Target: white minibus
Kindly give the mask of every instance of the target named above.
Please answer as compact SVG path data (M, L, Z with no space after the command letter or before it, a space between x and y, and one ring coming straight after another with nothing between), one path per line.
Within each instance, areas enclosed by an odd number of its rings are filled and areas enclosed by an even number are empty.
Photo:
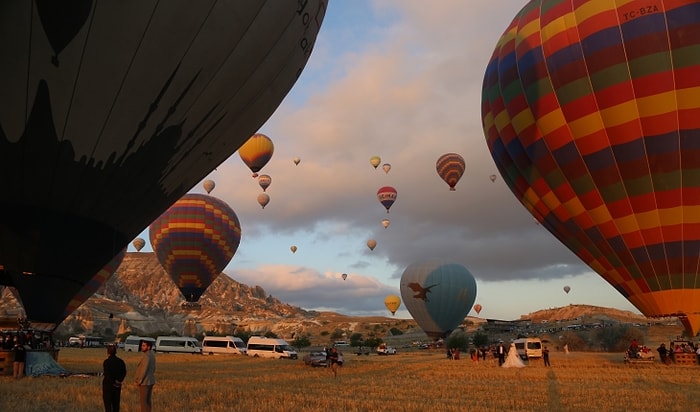
M298 356L296 351L283 339L269 338L257 336L253 336L249 338L247 346L247 352L248 356L259 357L266 357L278 359L284 358L291 359L297 359Z
M130 335L125 339L124 343L123 350L127 352L139 352L140 350L139 344L141 340L150 341L155 350L155 339L150 337L143 337L134 335Z
M232 336L205 336L202 342L202 350L203 354L239 354L246 355L247 351L246 344L241 338Z
M514 340L515 347L519 356L524 360L542 358L542 341L538 338L521 338Z
M159 336L156 340L155 348L156 352L167 353L185 353L202 354L202 348L200 342L196 339L192 337L166 336Z

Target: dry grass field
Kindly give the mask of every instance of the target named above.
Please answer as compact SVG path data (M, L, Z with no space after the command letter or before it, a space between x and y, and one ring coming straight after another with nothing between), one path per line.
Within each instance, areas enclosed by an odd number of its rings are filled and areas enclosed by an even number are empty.
M492 361L474 363L468 359L448 361L442 352L414 351L386 357L346 355L346 363L335 379L328 369L305 366L301 360L275 360L241 357L158 354L154 406L155 411L404 411L665 411L700 411L700 366L655 365L631 366L623 363L621 354L580 353L551 353L551 369L536 363L522 369L502 369ZM0 377L0 411L29 411L76 412L101 410L101 376L63 378L55 377L26 378L16 381L9 377ZM101 349L66 349L61 350L59 363L71 372L99 372L106 352ZM138 393L131 380L140 354L120 352L119 356L126 360L128 372L127 382L122 392L122 412L138 411Z

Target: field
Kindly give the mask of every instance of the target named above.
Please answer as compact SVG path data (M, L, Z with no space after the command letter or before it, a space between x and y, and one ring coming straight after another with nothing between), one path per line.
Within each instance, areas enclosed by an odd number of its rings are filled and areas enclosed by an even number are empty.
M346 363L335 379L327 368L309 368L300 360L274 360L220 355L216 356L157 354L157 383L154 390L154 411L404 411L615 411L629 410L652 411L700 411L700 367L656 364L632 366L623 363L622 354L576 353L565 354L557 352L551 354L552 368L545 368L540 362L521 369L502 369L493 361L474 363L463 356L461 360L449 361L441 351L400 352L394 356L358 356L346 353ZM0 377L0 411L32 411L78 412L101 410L101 376L26 378L16 381L9 377ZM59 363L71 372L89 373L100 372L106 351L102 349L65 349L60 352ZM127 381L122 393L122 412L138 411L138 391L131 381L140 354L120 352L119 356L127 362Z

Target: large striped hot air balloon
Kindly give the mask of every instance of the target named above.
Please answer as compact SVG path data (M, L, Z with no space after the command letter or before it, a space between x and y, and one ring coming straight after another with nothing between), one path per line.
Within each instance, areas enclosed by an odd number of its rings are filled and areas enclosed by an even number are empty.
M218 1L147 1L107 2L77 0L0 2L2 29L0 33L0 239L0 284L13 285L20 295L28 320L47 324L57 320L69 300L154 219L234 153L269 118L299 78L311 54L327 7L328 0L289 1L263 0L252 2Z
M186 194L149 226L149 234L150 242L159 261L188 302L196 302L204 292L230 261L234 255L240 242L241 230L239 221L233 210L223 201L214 197L202 194Z
M486 141L502 177L522 204L553 234L648 317L678 316L692 337L700 329L700 97L700 2L679 0L627 1L559 1L531 1L520 11L500 39L486 70L483 86L482 115Z
M252 177L257 177L260 170L268 163L272 156L274 151L274 145L271 139L267 136L260 133L256 133L247 140L238 150L240 158L250 169L253 173Z
M439 157L436 163L436 170L438 174L448 185L450 191L454 191L456 185L461 178L465 170L465 161L463 157L456 153L448 153Z

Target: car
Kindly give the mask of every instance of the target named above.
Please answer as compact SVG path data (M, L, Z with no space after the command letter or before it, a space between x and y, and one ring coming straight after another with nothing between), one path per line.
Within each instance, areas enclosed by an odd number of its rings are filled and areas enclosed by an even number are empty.
M395 348L391 346L387 346L386 344L382 343L376 350L377 354L380 355L395 355L397 351L396 350Z
M303 358L304 363L313 367L324 367L328 366L326 352L320 351L315 351L307 353Z

